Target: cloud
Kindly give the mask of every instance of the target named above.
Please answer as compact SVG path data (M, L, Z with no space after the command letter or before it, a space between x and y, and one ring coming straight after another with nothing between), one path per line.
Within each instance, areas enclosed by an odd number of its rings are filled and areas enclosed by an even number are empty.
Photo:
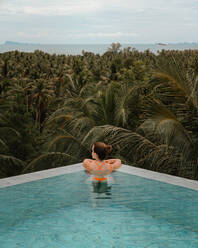
M82 14L97 10L100 8L100 4L96 1L88 0L80 0L82 1L76 0L71 1L67 0L66 2L62 1L56 2L56 4L48 2L44 5L37 0L38 1L33 1L28 4L24 1L23 4L10 3L6 3L1 6L0 12L13 14L20 14L33 15L50 16L67 15Z
M22 40L46 43L64 43L68 40L71 42L87 43L92 42L110 42L117 40L127 42L131 40L136 43L162 41L183 41L192 39L193 41L198 40L198 34L194 31L198 27L197 20L197 16L198 0L111 0L17 0L0 0L0 32L3 34L1 39L8 40L14 40L17 38Z
M0 13L6 14L18 14L48 16L62 16L66 15L69 16L76 15L97 13L119 11L117 12L134 13L139 13L144 12L148 10L171 11L178 11L182 9L189 8L196 5L196 0L189 0L188 2L185 0L132 0L88 0L58 0L54 1L50 0L45 0L41 1L37 0L14 0L12 1L5 1L1 2Z
M32 41L36 42L40 39L41 43L46 43L41 40L50 40L50 43L55 43L60 44L74 42L76 41L86 43L86 40L89 40L95 43L100 42L105 42L123 41L127 41L127 40L132 38L132 39L139 36L139 33L129 32L93 32L83 33L79 31L74 31L66 32L59 30L54 30L53 33L53 38L51 35L52 32L49 30L43 30L37 31L35 28L32 32L22 31L17 32L15 36L15 40L20 41L30 42Z
M159 1L155 0L149 0L149 4L147 0L99 0L58 0L54 1L50 0L45 0L41 1L37 0L13 0L11 1L3 1L0 9L0 13L20 14L37 15L49 16L60 15L66 15L81 14L95 12L100 12L117 11L115 10L122 11L130 11L131 13L138 12L142 12L151 6L158 4ZM165 0L161 0L160 2L165 2Z
M33 39L49 37L50 35L50 33L45 31L41 31L32 33L22 32L18 32L17 35L18 37L24 39L22 38L28 39L26 38L31 39Z
M94 32L92 33L72 33L67 36L72 37L79 37L77 38L84 37L94 37L92 38L96 37L100 38L104 37L111 38L116 37L114 38L127 37L131 37L138 36L138 34L137 33L133 33L129 32L130 33L118 32L108 33L98 32L94 33Z
M104 10L121 10L119 11L126 10L132 12L143 12L146 6L148 6L149 6L146 0L137 0L133 1L129 0L100 0L101 5ZM145 4L146 2L146 5Z

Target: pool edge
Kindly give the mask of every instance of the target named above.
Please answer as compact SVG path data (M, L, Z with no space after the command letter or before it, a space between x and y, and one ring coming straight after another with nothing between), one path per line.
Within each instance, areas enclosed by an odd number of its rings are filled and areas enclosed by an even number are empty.
M38 180L48 178L65 174L73 173L78 172L83 170L82 162L78 164L75 164L61 167L44 170L31 173L24 174L6 178L0 179L0 188L2 188L15 185Z
M162 182L168 183L170 184L179 186L195 190L198 190L198 181L193 180L175 176L163 173L161 173L144 169L126 165L125 165L118 169L118 171L129 174L142 177L145 178L155 180Z
M2 188L15 185L38 180L56 176L83 171L84 169L82 165L82 163L77 163L79 164L76 164L45 170L35 172L16 176L0 179L0 188ZM198 181L188 179L170 175L162 173L152 171L144 169L126 165L123 164L120 169L116 171L121 172L141 177L171 184L195 190L198 190Z

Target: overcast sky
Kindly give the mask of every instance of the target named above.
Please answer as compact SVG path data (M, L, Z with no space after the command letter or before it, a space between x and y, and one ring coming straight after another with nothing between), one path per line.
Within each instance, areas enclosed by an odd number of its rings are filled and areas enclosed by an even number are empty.
M126 43L150 43L163 42L167 43L186 42L198 42L198 0L0 0L0 43L4 43L7 40L22 42L28 42L46 44L83 44L102 43L102 44L115 42Z

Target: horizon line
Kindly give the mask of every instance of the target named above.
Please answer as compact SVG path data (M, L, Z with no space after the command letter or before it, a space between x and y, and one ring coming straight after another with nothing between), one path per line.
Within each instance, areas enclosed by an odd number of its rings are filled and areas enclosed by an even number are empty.
M9 41L7 40L3 42L5 43L0 43L0 45L9 45L9 43L14 45L110 45L114 43L120 43L120 45L154 45L166 45L183 44L198 44L198 42L193 41L191 42L182 41L178 42L150 42L134 43L122 42L124 43L117 41L106 43L37 43L27 42Z

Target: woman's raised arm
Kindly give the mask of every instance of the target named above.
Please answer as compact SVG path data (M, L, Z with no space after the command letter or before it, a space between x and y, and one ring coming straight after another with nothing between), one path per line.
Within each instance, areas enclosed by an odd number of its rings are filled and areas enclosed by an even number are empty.
M109 162L108 163L112 165L112 171L117 169L121 167L121 160L119 159L111 159L107 161Z
M93 160L89 159L84 159L83 164L84 168L86 169L90 168L89 167L93 162Z

